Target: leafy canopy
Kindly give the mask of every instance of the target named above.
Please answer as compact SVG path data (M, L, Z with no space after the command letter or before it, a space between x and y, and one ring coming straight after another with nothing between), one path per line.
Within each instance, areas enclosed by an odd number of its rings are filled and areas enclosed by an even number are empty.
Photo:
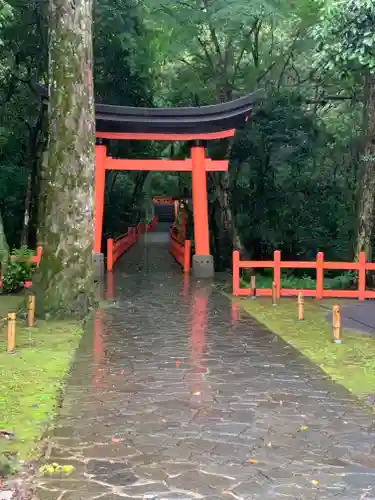
M336 0L321 7L320 23L313 28L313 35L318 44L318 51L315 60L315 65L327 70L335 70L343 77L349 76L356 71L364 71L375 72L375 0Z

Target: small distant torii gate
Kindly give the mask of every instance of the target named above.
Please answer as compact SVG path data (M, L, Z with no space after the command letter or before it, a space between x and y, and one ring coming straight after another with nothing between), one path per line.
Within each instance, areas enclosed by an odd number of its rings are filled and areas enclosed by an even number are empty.
M237 127L245 123L251 112L258 94L251 94L239 99L222 104L199 107L161 108L141 108L96 104L96 133L97 143L95 147L96 162L95 169L94 220L94 245L93 249L95 261L99 270L104 269L104 258L101 252L104 207L105 175L107 170L179 171L192 173L192 191L194 226L195 254L192 259L193 273L196 277L211 277L214 273L213 257L210 253L206 172L228 171L228 160L215 161L206 157L205 146L207 141L233 137ZM167 141L189 141L191 157L184 160L146 159L116 159L107 155L105 140L144 140ZM45 101L48 97L47 89L40 85L38 89Z

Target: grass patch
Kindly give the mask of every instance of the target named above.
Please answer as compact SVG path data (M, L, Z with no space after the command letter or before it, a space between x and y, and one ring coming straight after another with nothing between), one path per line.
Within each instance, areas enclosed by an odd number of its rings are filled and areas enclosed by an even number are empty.
M8 312L16 312L21 305L24 299L24 295L0 295L0 326L5 320L6 322Z
M282 299L277 307L273 307L269 298L246 299L232 299L265 326L310 359L324 371L354 394L364 399L370 394L375 393L375 339L348 331L343 332L344 345L336 345L332 343L332 333L331 326L326 318L327 310L320 306L316 300L305 300L305 321L297 321L297 308L296 301L292 299ZM322 301L321 305L327 307L332 304L332 301Z
M80 324L73 322L52 322L38 321L36 326L30 329L23 325L24 320L20 319L17 323L16 338L16 353L12 355L6 354L6 328L0 329L0 429L14 432L14 438L10 440L0 438L0 460L6 456L21 460L36 458L38 454L38 442L53 418L68 369L75 351L78 346L82 333L82 328ZM3 310L8 308L9 304L5 305L3 299L9 302L7 297L0 297L0 303Z

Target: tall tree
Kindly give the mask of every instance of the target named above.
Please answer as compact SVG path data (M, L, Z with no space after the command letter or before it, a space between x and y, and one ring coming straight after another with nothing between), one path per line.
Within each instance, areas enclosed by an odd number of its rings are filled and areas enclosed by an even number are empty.
M92 256L93 228L93 174L95 133L94 96L92 66L92 0L49 0L49 132L47 152L43 168L42 191L43 224L41 232L41 241L44 251L40 272L40 296L38 301L43 311L55 315L84 315L93 297L93 285L94 279Z
M360 79L362 84L363 116L363 125L361 150L362 154L358 190L357 225L357 232L354 247L354 254L357 259L361 251L365 251L367 258L372 259L372 241L374 228L375 206L375 65L375 35L374 31L375 17L375 4L373 0L349 0L345 2L337 0L323 6L321 13L321 21L314 30L315 38L319 43L316 64L327 71L335 72L342 80L349 79Z

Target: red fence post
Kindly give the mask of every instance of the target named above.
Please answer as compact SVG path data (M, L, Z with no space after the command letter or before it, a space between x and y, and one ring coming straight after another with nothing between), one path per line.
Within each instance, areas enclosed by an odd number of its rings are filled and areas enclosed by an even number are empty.
M324 263L324 253L319 251L316 257L316 299L320 301L323 297L323 285Z
M238 250L234 250L232 256L232 288L233 288L232 292L233 296L237 296L239 295L240 287L240 273L239 269L240 261L240 254Z
M366 289L366 256L365 252L360 252L359 257L359 262L358 260L359 265L358 278L358 298L359 300L363 300L365 299Z
M185 240L184 249L184 271L185 273L189 273L190 271L190 267L191 247L191 241L189 240Z
M43 251L43 247L42 246L38 246L36 251L36 255L38 259L37 265L39 266L40 264L41 259Z
M111 238L107 240L107 271L112 271L113 267L113 239Z
M275 251L274 252L274 276L273 281L275 282L276 286L276 293L277 299L279 299L281 295L281 252L277 250Z

